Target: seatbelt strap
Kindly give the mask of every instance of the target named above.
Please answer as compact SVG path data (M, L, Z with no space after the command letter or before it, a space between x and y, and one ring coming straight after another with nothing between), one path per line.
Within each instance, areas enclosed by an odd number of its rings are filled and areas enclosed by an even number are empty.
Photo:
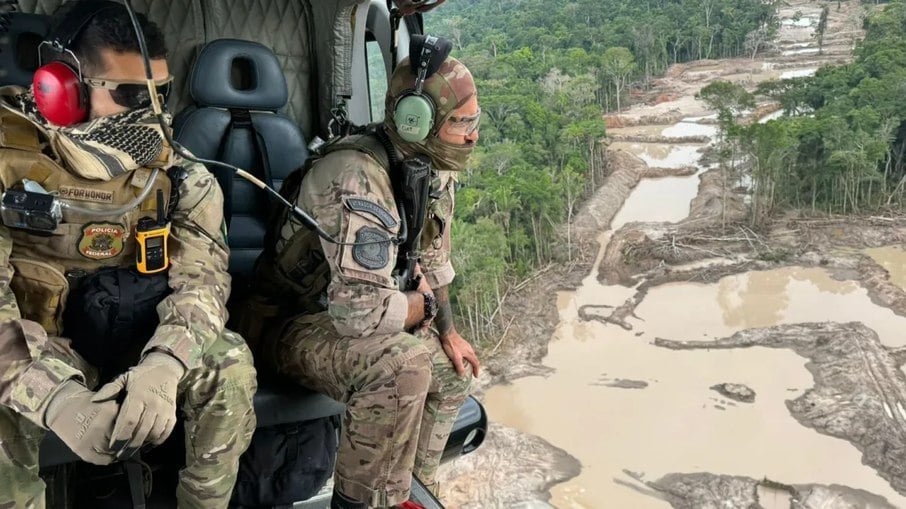
M263 137L254 127L250 122L250 129L253 135L253 140L256 150L259 155L259 163L264 174L263 179L268 186L275 190L273 178L268 156L266 143ZM268 207L268 212L273 210L277 203L271 194L263 190L255 188L260 193L264 193Z
M258 162L263 174L258 177L262 177L267 185L273 187L273 181L271 168L268 156L267 147L264 139L255 127L249 110L231 110L231 123L237 128L248 130L252 135L252 139L258 158Z
M231 221L232 209L233 181L234 175L232 171L226 170L218 166L217 168L211 170L218 182L222 190L224 201L224 220L228 229ZM221 161L226 161L226 156L230 151L235 124L232 116L225 134L222 139L216 155L216 160Z
M133 509L146 509L145 489L143 468L140 461L130 460L125 462L125 468L129 485Z
M273 188L274 184L265 140L255 127L249 110L239 109L230 109L231 119L227 131L219 149L218 157L222 160L228 154L232 144L233 132L238 129L244 130L250 133L261 173L255 176L263 179L268 186ZM224 190L225 220L229 228L232 212L232 206L233 190L235 175L231 172L221 172L216 175ZM267 196L267 204L272 205L270 194L258 189Z

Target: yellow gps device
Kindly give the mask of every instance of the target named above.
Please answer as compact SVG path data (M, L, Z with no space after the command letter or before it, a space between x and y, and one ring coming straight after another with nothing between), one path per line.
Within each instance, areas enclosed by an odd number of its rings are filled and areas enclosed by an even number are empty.
M163 200L162 191L158 191L157 201L158 213L158 218L144 217L139 220L136 227L136 262L137 270L143 274L152 274L164 271L169 268L168 241L170 230L170 223L166 220L163 210Z

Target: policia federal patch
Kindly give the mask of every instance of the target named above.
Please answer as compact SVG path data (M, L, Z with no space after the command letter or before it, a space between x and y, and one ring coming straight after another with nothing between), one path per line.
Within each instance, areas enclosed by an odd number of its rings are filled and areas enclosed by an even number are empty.
M380 229L366 226L361 228L356 232L355 243L356 244L353 248L353 258L358 264L367 269L374 270L385 268L390 262L389 250L390 244L390 237L388 233Z
M126 235L126 229L121 224L111 223L89 223L83 226L82 233L78 242L78 249L81 255L87 258L98 260L112 258L120 254L124 248L124 242Z

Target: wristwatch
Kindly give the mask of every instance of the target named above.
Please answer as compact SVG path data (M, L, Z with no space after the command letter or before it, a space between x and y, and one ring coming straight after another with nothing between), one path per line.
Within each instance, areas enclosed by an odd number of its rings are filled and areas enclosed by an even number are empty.
M419 329L427 327L436 316L438 311L438 307L436 298L432 292L421 292L424 299L424 317L422 321L419 325Z

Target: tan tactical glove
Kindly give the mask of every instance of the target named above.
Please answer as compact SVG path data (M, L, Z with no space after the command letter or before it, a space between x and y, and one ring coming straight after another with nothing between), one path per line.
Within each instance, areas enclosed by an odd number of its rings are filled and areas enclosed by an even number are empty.
M86 462L102 465L111 464L115 458L113 452L108 449L119 407L115 401L95 402L91 398L96 394L71 379L65 383L52 398L45 414L45 424L75 453Z
M140 363L101 388L92 400L96 402L113 400L125 390L125 396L119 412L109 445L114 454L119 458L127 458L146 443L159 445L170 435L176 423L176 400L178 384L185 371L183 365L173 357L163 353L151 352Z

